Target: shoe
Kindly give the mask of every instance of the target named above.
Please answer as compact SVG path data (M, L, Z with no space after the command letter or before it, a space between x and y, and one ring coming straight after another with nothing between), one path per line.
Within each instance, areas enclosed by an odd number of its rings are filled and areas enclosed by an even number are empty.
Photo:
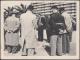
M64 54L67 56L69 56L69 54Z
M61 56L69 56L69 54L64 54Z
M13 54L17 52L17 47L12 47L12 52Z
M28 56L26 55L20 55L23 56Z
M8 46L7 49L8 53L11 53L12 51L11 47Z

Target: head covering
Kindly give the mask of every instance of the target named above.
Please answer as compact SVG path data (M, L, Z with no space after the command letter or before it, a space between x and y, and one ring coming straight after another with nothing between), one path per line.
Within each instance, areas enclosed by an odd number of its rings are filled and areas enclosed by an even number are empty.
M64 7L60 7L62 8L59 8L59 11L64 11Z
M56 6L52 6L51 9L58 9L58 7Z
M35 8L31 5L33 4L30 4L27 9L32 10Z

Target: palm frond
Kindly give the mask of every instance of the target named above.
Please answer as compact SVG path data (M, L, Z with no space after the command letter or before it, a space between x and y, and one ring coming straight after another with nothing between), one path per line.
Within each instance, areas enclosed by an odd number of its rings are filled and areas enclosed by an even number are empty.
M25 4L24 8L27 9Z
M14 7L12 5L11 10L12 12L14 8Z
M5 11L8 12L10 12L8 10L4 8Z
M9 8L8 6L8 10L11 10L10 6Z
M15 9L19 11L23 10L20 8L22 7L17 6L15 6Z
M21 7L24 9L25 8L23 4L21 4Z

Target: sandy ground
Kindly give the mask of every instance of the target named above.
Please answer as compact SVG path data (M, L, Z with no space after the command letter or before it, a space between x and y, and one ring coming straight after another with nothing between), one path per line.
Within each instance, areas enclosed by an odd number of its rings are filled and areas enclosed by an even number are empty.
M36 54L33 56L50 56L48 52L46 51L44 47L46 47L43 45L48 45L50 44L45 41L41 42L38 41L38 45L36 50ZM67 55L72 56L76 55L76 37L75 39L76 35L75 33L77 32L73 31L72 36L72 42L70 44L70 53ZM13 54L9 53L6 51L3 53L7 56L21 56L21 51L17 52L19 53ZM44 33L44 35L45 35L45 34Z

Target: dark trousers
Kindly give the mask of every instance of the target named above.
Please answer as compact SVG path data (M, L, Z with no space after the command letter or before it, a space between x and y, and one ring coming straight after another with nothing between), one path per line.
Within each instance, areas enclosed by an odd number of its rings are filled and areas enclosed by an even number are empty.
M66 34L63 34L62 46L64 47L62 47L63 51L64 54L69 53L70 49L70 43L69 34L65 33Z
M50 42L50 30L48 29L46 29L47 39L48 42Z
M38 41L43 41L43 27L39 27L38 30Z

